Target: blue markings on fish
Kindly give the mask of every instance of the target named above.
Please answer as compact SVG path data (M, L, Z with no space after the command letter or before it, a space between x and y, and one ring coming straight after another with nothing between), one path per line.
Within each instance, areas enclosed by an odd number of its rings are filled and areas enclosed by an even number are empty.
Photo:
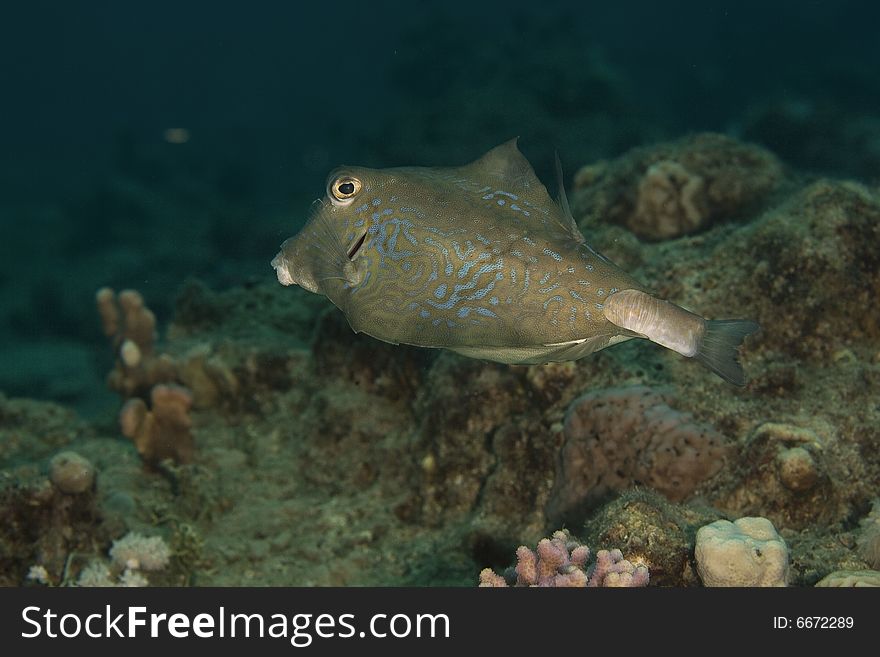
M411 167L380 170L343 166L328 177L327 198L314 205L314 215L298 235L286 241L272 263L279 281L325 295L344 313L353 329L388 342L449 349L465 355L506 363L525 364L573 360L630 338L645 338L700 361L728 381L742 385L746 380L736 357L739 343L758 326L747 320L710 321L650 295L641 284L589 246L573 220L561 186L559 202L553 201L512 139L466 166L450 168Z

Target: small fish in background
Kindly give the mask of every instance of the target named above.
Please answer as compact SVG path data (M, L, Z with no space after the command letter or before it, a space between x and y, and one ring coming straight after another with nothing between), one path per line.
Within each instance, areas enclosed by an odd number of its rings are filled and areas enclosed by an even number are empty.
M329 175L325 199L317 203L312 217L299 234L285 241L272 263L280 282L327 296L346 316L353 330L390 343L449 349L466 356L511 364L535 364L574 360L631 338L644 338L699 361L731 384L744 385L746 378L737 358L739 344L759 327L751 320L708 320L650 294L645 287L587 244L570 212L560 175L559 203L554 202L513 140L493 149L471 164L450 168L403 167L378 170L344 166Z

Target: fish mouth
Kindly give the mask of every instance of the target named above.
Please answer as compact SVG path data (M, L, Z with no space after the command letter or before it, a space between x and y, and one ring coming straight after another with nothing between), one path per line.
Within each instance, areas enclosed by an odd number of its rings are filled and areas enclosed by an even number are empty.
M361 236L354 244L349 250L347 256L349 260L353 260L362 247L365 241L367 235L367 231L365 231Z
M273 259L270 264L275 269L278 280L281 284L287 286L294 284L296 283L290 273L289 263L282 250Z

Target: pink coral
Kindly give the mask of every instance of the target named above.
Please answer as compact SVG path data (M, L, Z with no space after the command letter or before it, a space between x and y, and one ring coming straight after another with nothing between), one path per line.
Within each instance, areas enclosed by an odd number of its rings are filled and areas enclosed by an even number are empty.
M642 587L647 585L649 581L649 570L643 565L634 565L628 560L624 559L622 552L618 549L612 550L600 550L597 554L597 560L590 574L590 578L587 586L594 587Z
M595 565L587 566L590 554L589 549L571 536L567 530L555 531L551 539L544 538L539 542L535 551L521 545L517 550L517 564L511 576L513 586L564 587L627 587L646 586L649 579L648 569L642 565L637 566L624 559L620 550L599 550ZM480 587L505 587L509 585L504 577L487 568L480 573Z

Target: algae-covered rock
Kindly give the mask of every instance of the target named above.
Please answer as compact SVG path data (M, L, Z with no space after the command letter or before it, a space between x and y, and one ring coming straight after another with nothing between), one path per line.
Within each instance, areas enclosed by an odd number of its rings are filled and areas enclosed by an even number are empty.
M676 141L637 148L611 162L590 165L575 176L575 212L583 225L593 225L602 221L623 225L641 238L652 240L663 240L695 232L716 222L734 218L745 218L763 203L784 179L782 166L772 153L757 146L741 143L720 134L702 133Z
M880 340L880 304L874 303L880 287L880 199L875 190L853 182L820 180L801 189L736 231L714 231L703 239L665 252L649 269L648 284L653 280L657 293L687 307L699 307L707 317L747 316L756 319L763 329L748 350L761 353L770 351L812 361L834 362L833 355L860 345L877 345ZM836 367L848 364L837 360Z
M727 486L720 487L712 502L734 515L756 515L760 513L778 526L793 529L804 529L818 524L823 525L845 516L866 503L872 485L867 462L859 456L857 445L844 437L834 425L814 422L815 429L779 422L764 422L747 434L738 449L741 458L733 463L736 474Z
M864 518L860 521L860 530L857 542L858 550L861 557L874 569L880 569L880 499L874 500L871 512Z
M55 584L62 583L68 558L75 553L91 554L106 538L93 494L88 490L75 495L63 492L44 478L37 478L0 487L0 586L21 586L32 567L37 566L46 576L46 581Z
M585 542L597 548L619 548L631 562L643 564L649 569L652 584L660 586L696 586L698 581L692 562L692 546L698 526L717 518L718 513L711 510L672 504L656 493L643 489L636 489L624 493L618 498L604 506L588 519L585 526Z
M47 458L79 437L89 432L86 424L71 410L58 404L27 399L11 399L0 393L0 468L11 468L26 463L31 463Z

